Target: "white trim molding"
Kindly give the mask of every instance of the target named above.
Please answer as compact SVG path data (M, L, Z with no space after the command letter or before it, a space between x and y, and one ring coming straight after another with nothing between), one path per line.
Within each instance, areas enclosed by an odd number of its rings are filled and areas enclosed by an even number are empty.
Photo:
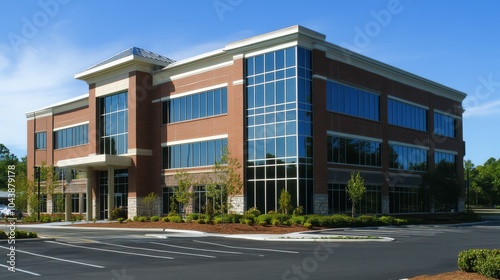
M402 142L394 141L389 141L388 144L391 145L396 145L410 147L422 149L426 150L430 150L430 148L426 146L423 146L412 144Z
M182 140L167 142L162 143L161 146L164 147L178 145L183 144L200 142L205 141L223 139L228 138L228 134L223 134L221 135L210 136L208 137L194 138L190 139Z
M186 96L200 93L220 88L228 87L228 83L223 83L221 84L215 85L207 87L189 91L176 94L168 96L162 97L163 98L153 100L152 103L154 103L171 100L174 99Z
M65 129L79 126L87 124L89 124L89 121L84 121L86 122L82 122L78 123L65 126L61 127L54 128L53 131L56 132L54 131L59 131Z
M343 133L332 131L327 131L327 135L330 136L336 136L348 138L358 140L363 140L376 142L381 143L383 142L383 140L379 138L375 138L363 136L355 135L351 134Z

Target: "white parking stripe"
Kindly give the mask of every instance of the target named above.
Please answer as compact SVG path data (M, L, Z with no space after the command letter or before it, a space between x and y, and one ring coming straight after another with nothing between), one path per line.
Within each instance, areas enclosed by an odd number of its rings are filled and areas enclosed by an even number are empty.
M177 254L184 255L201 257L210 258L216 258L216 256L204 255L199 254L183 253L185 252L169 251L161 250L145 248L135 247L128 246L116 244L107 243L103 243L101 242L100 244L125 248L135 249L138 250L142 250L158 252L173 254Z
M213 250L207 249L193 248L180 246L168 244L162 243L153 242L149 242L149 243L154 244L171 247L183 249L201 251L214 252L218 253L235 254L244 254L240 252L229 251Z
M19 271L20 272L26 273L34 276L41 276L41 274L39 274L32 272L17 268L15 268L15 272L12 273L14 273ZM10 268L10 266L8 266L0 264L1 267Z
M166 259L173 259L175 258L169 257L159 256L143 254L138 253L134 253L119 251L112 250L99 248L89 247L82 246L71 244L62 243L53 241L46 241L44 242L51 243L66 246L80 248L91 250L101 251L108 252L116 253L120 254L133 255L145 257L157 258Z
M16 252L19 252L31 255L55 260L65 262L77 264L85 266L87 266L99 268L104 268L106 267L102 266L91 264L80 262L63 259L58 258L34 253L16 249ZM9 249L9 248L1 246L0 247L0 248ZM45 241L48 242L53 242L51 241Z
M232 246L221 244L216 243L194 240L192 241L205 244L209 244L211 245L224 247L228 248L246 250L250 250L265 251L276 252L292 254L297 254L300 252L294 251L279 250L273 249L254 248L248 247L242 247Z

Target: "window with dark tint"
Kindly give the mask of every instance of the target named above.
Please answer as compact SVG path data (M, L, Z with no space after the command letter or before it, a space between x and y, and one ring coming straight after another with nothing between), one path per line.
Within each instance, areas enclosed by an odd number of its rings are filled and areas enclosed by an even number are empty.
M425 149L400 145L389 145L389 167L395 169L405 170L412 171L428 171L427 157L428 151Z
M38 149L46 149L46 132L37 132L39 133L35 133L35 148Z
M335 163L339 163L369 166L381 166L381 157L380 142L371 141L335 136L328 136L327 139L328 147L327 156L328 162Z
M166 169L182 168L213 165L217 162L221 161L223 155L224 149L227 145L227 139L216 139L218 140L213 140L168 146L163 148L163 168Z
M345 114L362 118L378 121L380 120L379 107L379 95L347 85L332 81L327 81L327 110L338 113Z
M452 153L438 152L434 152L435 167L437 170L445 173L454 174L456 173L456 155Z
M75 146L81 145L88 144L88 124L84 124L86 125L82 125L64 129L55 131L54 134L54 148L57 149Z
M434 113L434 134L445 136L452 138L456 138L455 122L455 118L454 118L450 116L435 112Z
M118 94L107 96L100 99L100 126L101 130L100 153L103 154L110 154L114 155L125 154L128 152L128 105L127 92L123 92ZM72 136L65 136L72 141Z
M421 131L427 131L427 110L421 107L420 107L389 98L388 101L388 120L389 124L404 127Z
M173 123L207 117L221 115L227 113L227 88L224 87L186 96L175 98L163 102L163 114L162 118L163 124Z

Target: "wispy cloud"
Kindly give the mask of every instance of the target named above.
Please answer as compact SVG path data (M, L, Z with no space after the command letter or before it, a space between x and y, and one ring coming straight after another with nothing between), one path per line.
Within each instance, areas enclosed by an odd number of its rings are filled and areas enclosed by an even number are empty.
M44 44L40 47L24 49L16 55L0 55L0 95L3 99L0 103L0 143L4 144L19 157L23 156L26 152L27 133L25 113L70 98L87 93L88 87L84 82L75 80L72 75L90 66L88 61L96 61L103 58L95 50L81 49L69 43L51 38L52 42ZM0 45L0 49L4 49L6 45Z
M500 115L500 100L495 100L490 102L478 105L473 107L465 108L464 117L479 117L496 115Z

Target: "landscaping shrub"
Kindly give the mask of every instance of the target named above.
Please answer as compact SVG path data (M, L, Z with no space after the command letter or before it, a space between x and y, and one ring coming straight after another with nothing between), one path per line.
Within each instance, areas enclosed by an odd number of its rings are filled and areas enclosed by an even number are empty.
M15 237L16 239L27 238L37 238L37 233L35 232L30 232L19 230L15 230L14 233L15 233ZM3 232L5 231L0 230L0 239L7 239L8 237L7 233Z
M220 216L218 216L214 218L213 223L217 225L218 224L222 223L223 222L223 218Z
M366 215L362 215L356 218L356 223L361 226L377 226L378 224L378 219L374 216Z
M254 220L252 219L245 219L245 223L250 226L254 225Z
M277 219L273 219L271 223L272 223L273 226L279 226L281 224L279 220Z
M45 217L41 218L41 222L44 223L48 223L52 222L52 220L50 216L43 216Z
M292 216L290 219L291 223L294 225L303 225L305 221L305 217L303 216Z
M315 214L311 215L306 216L306 219L304 225L304 227L306 223L311 224L313 226L321 226L322 216Z
M500 255L500 250L478 249L469 249L471 250L460 251L458 257L457 264L460 269L466 272L479 272L479 267L485 262L488 257L492 255L492 256L496 257Z
M294 209L292 214L294 215L292 216L300 216L304 215L304 210L303 206L299 206Z
M304 222L304 227L307 229L312 229L313 225L311 223L307 222L305 224Z
M200 219L193 221L198 224L206 224L206 220L204 219Z
M248 209L245 213L245 214L249 214L255 216L253 217L257 217L261 215L261 212L255 207Z
M183 221L182 216L181 216L177 214L178 215L169 215L169 218L168 218L170 222L177 223L182 223Z
M149 219L153 222L158 222L160 219L160 217L158 216L153 216Z
M163 217L162 220L164 222L168 222L169 220L169 218L167 217Z
M276 215L268 214L263 214L265 215L261 215L256 218L256 220L260 225L262 221L263 222L267 225L267 224L271 224L271 222L273 218Z
M199 213L191 213L187 215L186 218L189 222L190 221L198 220L200 215Z
M38 235L34 232L30 232L19 230L15 230L15 237L16 239L25 238L36 238L37 236Z
M117 219L118 223L123 223L124 222L124 218L121 218L121 217Z
M483 262L478 264L477 272L485 276L495 279L500 279L500 254L498 254L490 253L487 257Z
M110 215L112 220L117 220L119 218L127 219L127 211L124 209L120 208L116 208L112 210Z
M138 216L137 221L140 222L147 222L148 220L149 219L145 216Z
M258 223L260 226L267 226L268 225L267 221L263 220L259 220Z
M325 217L320 220L322 226L327 227L345 227L349 226L353 224L353 218L349 216L345 215L337 214L333 214L335 215L327 216Z
M401 225L405 225L409 224L408 220L404 219L396 218L394 222L394 225L400 226Z
M238 223L239 221L242 217L242 215L238 214L229 214L224 217L224 218L227 222L234 223Z
M378 219L381 224L388 225L394 225L395 223L395 218L391 216L382 216L378 218Z

